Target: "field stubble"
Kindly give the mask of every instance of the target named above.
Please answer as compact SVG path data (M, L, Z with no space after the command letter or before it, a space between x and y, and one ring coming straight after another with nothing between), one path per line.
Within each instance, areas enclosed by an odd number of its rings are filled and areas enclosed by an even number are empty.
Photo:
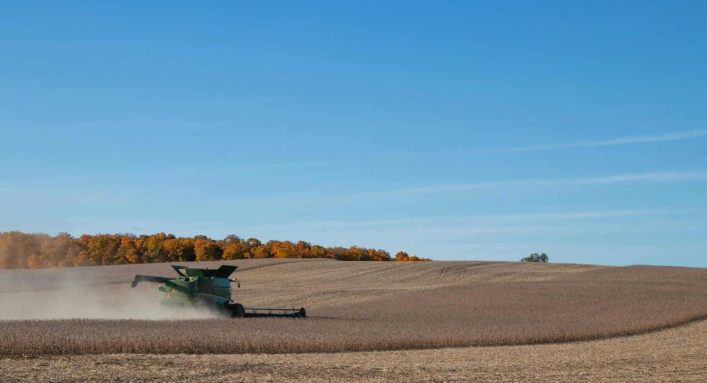
M281 354L179 355L117 354L31 357L27 358L0 358L0 374L6 382L74 382L139 381L262 382L285 381L310 382L524 382L704 382L707 375L707 320L685 326L638 336L624 337L588 342L521 346L452 348L419 350L342 353Z
M309 261L298 262L242 261L239 276L245 288L233 291L241 302L251 306L272 305L305 306L312 317L304 320L278 319L218 319L146 320L129 305L102 318L100 309L94 319L71 319L66 310L55 313L56 320L7 320L0 323L0 355L139 353L167 354L172 353L288 353L392 350L467 346L528 344L585 340L646 332L707 317L707 269L636 267L617 268L570 265L535 265L511 263L437 262L404 265L361 262ZM9 297L60 299L68 288L60 270L41 270L36 272L25 271L9 276L13 271L2 271L0 287L3 308L12 308ZM128 293L152 297L154 286L131 291L126 287L137 267L110 267L68 270L74 280L81 273L80 283L90 283L92 293L115 305ZM140 272L170 275L168 265L146 265ZM39 309L29 318L50 318L53 314ZM23 291L9 280L19 275L23 278ZM84 302L72 302L80 314ZM71 289L80 291L81 287L72 285Z

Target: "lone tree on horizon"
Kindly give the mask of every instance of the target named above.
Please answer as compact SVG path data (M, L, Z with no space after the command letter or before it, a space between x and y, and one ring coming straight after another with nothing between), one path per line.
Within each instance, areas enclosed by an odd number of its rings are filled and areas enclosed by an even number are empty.
M538 254L539 253L533 253L528 256L523 258L520 262L529 262L544 263L548 263L549 261L549 257L545 254L547 253L542 253Z

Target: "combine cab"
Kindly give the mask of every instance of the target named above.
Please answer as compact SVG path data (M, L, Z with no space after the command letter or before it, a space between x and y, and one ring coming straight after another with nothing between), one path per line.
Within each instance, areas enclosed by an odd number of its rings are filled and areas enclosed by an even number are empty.
M232 301L231 283L235 282L239 288L241 283L234 279L230 279L231 274L236 270L238 266L223 265L216 269L202 269L171 265L180 276L175 278L141 275L136 275L130 286L135 287L141 282L161 283L158 289L162 296L162 303L168 305L184 306L189 305L214 309L222 314L233 317L306 317L306 312L304 308L245 308L241 304Z

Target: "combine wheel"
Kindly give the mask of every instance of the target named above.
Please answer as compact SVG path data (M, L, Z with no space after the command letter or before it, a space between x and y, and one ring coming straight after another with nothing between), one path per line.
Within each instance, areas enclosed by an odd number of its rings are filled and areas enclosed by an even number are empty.
M231 312L231 317L238 317L240 318L245 317L245 311L244 307L240 304L238 303L234 303L236 304L231 304L230 303L229 308Z

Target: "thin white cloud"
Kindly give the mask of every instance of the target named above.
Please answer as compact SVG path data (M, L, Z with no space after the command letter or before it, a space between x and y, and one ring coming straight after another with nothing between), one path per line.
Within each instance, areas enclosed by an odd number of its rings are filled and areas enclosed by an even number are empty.
M600 177L596 177L572 180L572 183L581 184L602 184L625 183L636 182L659 183L681 182L700 181L707 179L707 172L654 172L656 173L634 174L629 174Z
M693 130L653 135L633 136L615 138L595 141L548 144L525 146L501 148L493 150L499 152L528 152L580 148L602 147L648 143L666 142L687 140L704 137L707 137L707 130Z
M250 226L255 229L288 230L302 231L321 230L353 229L362 228L426 226L436 226L443 225L456 226L474 224L481 224L485 225L501 223L540 222L556 222L618 219L623 218L670 215L685 213L685 210L677 209L627 209L623 210L593 210L562 212L523 213L497 214L484 214L462 217L438 217L402 218L352 221L338 220L327 220L299 221L282 224L271 224Z
M519 187L544 186L551 185L555 186L562 185L589 185L631 183L658 183L691 182L707 180L707 172L687 172L672 171L668 172L657 172L633 174L624 174L607 176L576 178L532 179L471 183L441 184L425 186L409 187L371 192L364 192L357 195L362 196L411 195L417 195L489 189L508 187Z

